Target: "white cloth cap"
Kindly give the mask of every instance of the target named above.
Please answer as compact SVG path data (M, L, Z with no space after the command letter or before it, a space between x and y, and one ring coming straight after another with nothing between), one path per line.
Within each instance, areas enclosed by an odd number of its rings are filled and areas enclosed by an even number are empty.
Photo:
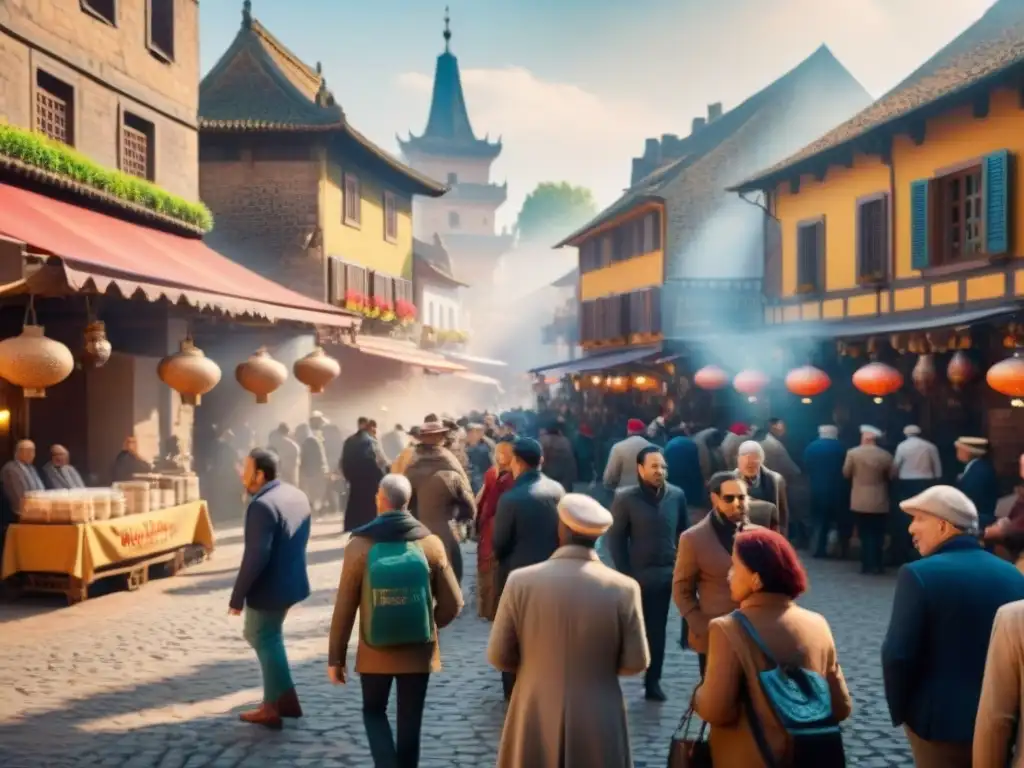
M557 507L560 521L575 533L594 538L600 537L611 527L613 520L611 513L595 499L585 494L570 493L563 496Z
M833 425L820 425L818 428L818 434L820 438L827 439L837 439L839 434L838 426Z
M878 429L878 428L871 425L861 425L859 429L862 435L867 435L871 436L875 438L881 438L883 434L882 430Z
M962 448L972 454L978 456L984 455L989 449L989 442L986 438L972 437L959 437L955 443L956 447Z
M922 432L921 428L916 425L909 425L904 428L903 432L905 436L910 437L915 436L919 436Z
M765 454L763 447L757 441L751 440L742 442L738 449L737 455L740 456L755 454L759 456L761 460L764 460Z
M907 513L922 512L944 520L964 530L974 530L978 523L978 514L975 504L961 491L953 486L943 485L935 485L900 503L900 508Z

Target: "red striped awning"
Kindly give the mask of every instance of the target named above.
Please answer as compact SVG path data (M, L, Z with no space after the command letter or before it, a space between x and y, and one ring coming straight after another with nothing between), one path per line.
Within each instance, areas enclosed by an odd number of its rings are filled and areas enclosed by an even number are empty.
M261 276L207 247L202 241L153 229L10 185L0 184L0 235L24 243L29 251L60 258L70 287L75 290L95 290L102 293L114 287L126 297L140 293L153 302L162 298L174 303L183 302L200 309L212 309L235 315L344 327L355 325L355 317L338 308L305 296Z

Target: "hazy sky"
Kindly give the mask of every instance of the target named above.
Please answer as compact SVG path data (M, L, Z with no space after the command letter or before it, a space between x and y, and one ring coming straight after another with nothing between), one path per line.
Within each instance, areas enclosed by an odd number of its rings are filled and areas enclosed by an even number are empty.
M602 206L612 201L628 183L631 158L642 152L644 138L665 133L688 134L692 117L704 114L708 103L721 101L727 110L780 76L824 42L874 97L882 94L991 7L991 0L563 0L451 0L452 50L459 58L472 123L478 135L503 136L505 150L494 166L495 179L509 181L509 197L498 222L511 224L526 194L540 181L566 181L591 187ZM441 52L444 0L394 0L390 3L349 0L253 0L253 13L290 49L310 64L321 60L326 78L352 124L388 150L397 153L395 134L420 133L425 125L436 56ZM203 72L214 64L239 29L242 0L203 0L200 4Z

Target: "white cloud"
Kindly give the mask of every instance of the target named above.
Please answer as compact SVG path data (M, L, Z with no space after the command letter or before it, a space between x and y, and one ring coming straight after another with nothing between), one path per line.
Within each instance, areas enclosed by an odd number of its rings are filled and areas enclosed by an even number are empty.
M544 81L522 66L499 69L463 69L461 75L474 132L481 137L489 132L492 141L501 135L504 148L494 167L493 178L499 182L507 177L509 184L509 200L500 212L500 223L513 223L525 196L541 181L565 181L590 188L602 207L613 201L629 183L631 158L642 154L644 139L657 134L669 121L642 104L612 101L569 83ZM398 76L397 85L406 96L419 102L408 107L412 114L424 115L428 110L433 77L411 71Z

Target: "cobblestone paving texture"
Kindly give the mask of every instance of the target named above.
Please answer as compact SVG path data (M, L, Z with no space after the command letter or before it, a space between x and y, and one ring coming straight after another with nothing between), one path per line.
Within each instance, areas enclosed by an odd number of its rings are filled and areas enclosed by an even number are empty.
M51 768L99 766L114 768L258 768L277 765L364 768L371 765L362 724L358 683L332 688L325 676L326 639L344 544L338 520L320 519L309 551L313 596L293 612L286 624L289 653L306 716L275 733L238 722L236 712L259 701L261 690L256 660L241 636L241 620L227 615L227 600L241 552L241 530L222 530L215 557L173 578L154 580L137 592L114 592L69 608L57 601L29 598L0 606L0 766L7 768ZM808 561L812 589L802 604L829 617L856 706L846 730L849 765L869 768L912 765L904 734L890 726L882 692L879 651L891 604L893 577L861 577L852 563ZM431 680L423 732L422 768L493 765L504 713L499 676L484 660L489 624L476 617L473 602L473 545L466 545L467 610L441 637L444 671ZM645 703L639 677L623 680L636 768L664 767L669 743L697 679L696 656L672 644L666 660L664 686L670 698L666 704ZM670 639L678 639L679 618L670 618Z

